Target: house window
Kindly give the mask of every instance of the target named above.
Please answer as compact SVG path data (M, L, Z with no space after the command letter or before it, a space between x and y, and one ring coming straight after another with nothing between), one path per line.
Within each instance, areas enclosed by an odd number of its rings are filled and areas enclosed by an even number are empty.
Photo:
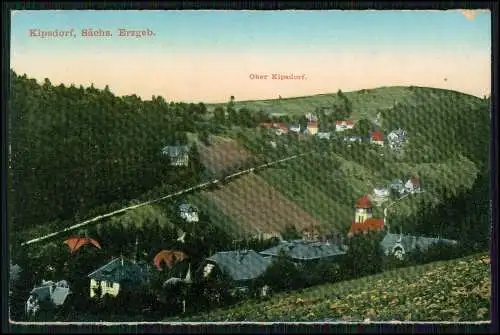
M113 288L113 283L109 282L106 282L106 287L109 288Z

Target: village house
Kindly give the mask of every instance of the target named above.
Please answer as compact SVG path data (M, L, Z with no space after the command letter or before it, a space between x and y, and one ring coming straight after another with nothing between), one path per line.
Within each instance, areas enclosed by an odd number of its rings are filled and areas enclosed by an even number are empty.
M307 131L309 135L315 135L318 131L318 126L317 121L309 121L309 122L307 126Z
M260 252L264 257L270 257L273 259L279 257L280 253L284 251L287 256L295 263L312 262L321 260L334 261L340 260L340 257L346 254L347 247L343 245L338 245L327 242L311 242L303 240L294 240L290 241L282 241L279 245Z
M355 124L353 120L338 120L340 121L336 121L336 130L337 132L341 132L349 129L353 129Z
M358 142L358 143L362 142L363 138L364 137L358 136L344 136L343 139L344 141L351 142Z
M407 193L417 193L421 191L420 182L419 176L413 175L405 184L404 186Z
M253 250L235 250L233 251L219 252L207 258L201 267L204 278L210 278L214 276L220 276L224 272L235 285L232 289L232 293L241 292L246 292L251 282L262 276L269 266L271 262L270 258L266 258ZM266 296L268 288L264 286L261 289L261 294Z
M318 120L317 116L312 113L307 113L305 116L306 119L310 122L314 122Z
M198 209L192 205L185 203L184 203L179 206L179 209L180 217L184 219L188 222L198 222L199 220Z
M404 195L406 193L406 189L404 183L401 179L395 179L391 181L390 185L390 189L391 189L396 192L400 195Z
M380 131L375 131L371 133L370 142L382 146L384 146L384 133Z
M392 255L401 260L404 259L406 254L419 250L423 252L427 251L431 246L441 243L448 245L456 245L458 242L454 240L440 238L436 238L417 236L398 234L391 233L387 232L380 244L386 256Z
M141 266L129 260L120 257L111 261L88 275L90 282L90 297L94 298L100 289L100 296L102 297L107 294L115 298L122 290L135 290L147 281L149 273L146 266Z
M36 313L40 310L43 303L50 303L56 306L59 306L63 305L67 298L71 293L68 282L64 280L58 281L60 282L46 281L42 280L41 285L36 287L31 290L30 295L26 303L25 308L26 313L28 316L37 314Z
M372 209L372 203L367 195L365 195L356 202L355 214L355 218L348 232L348 237L352 236L359 233L366 233L370 231L381 231L384 227L384 219L373 218Z
M276 124L274 128L276 128L276 135L280 135L287 134L288 132L288 127L287 125L283 123L278 123L280 124Z
M167 157L169 158L170 164L172 166L188 166L189 164L189 147L185 145L183 146L165 146L162 150L162 154Z
M295 133L299 133L301 132L301 128L300 125L290 125L289 128L290 131Z
M404 130L402 129L397 129L393 131L392 131L388 134L387 139L389 146L392 149L400 149L404 143L406 139L406 134Z
M331 136L331 133L329 132L319 132L316 134L318 138L322 139L326 139L329 140Z

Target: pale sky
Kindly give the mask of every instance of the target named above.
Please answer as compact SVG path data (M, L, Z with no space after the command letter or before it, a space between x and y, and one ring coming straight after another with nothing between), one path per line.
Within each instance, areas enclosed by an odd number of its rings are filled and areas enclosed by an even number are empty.
M54 83L91 85L102 88L106 85L117 95L136 94L148 100L153 95L161 95L169 101L204 102L226 102L232 94L239 100L260 99L309 95L396 85L428 86L455 90L479 96L490 94L491 72L491 20L489 11L453 11L17 11L12 13L11 66L19 75L24 73L40 81L47 77ZM51 30L74 30L74 35L55 38L30 36L30 29ZM150 29L156 35L142 38L117 36L120 28L137 30ZM81 30L86 28L109 30L114 35L109 37L81 37ZM272 73L306 75L304 80L271 80ZM250 79L251 74L269 74L267 80Z

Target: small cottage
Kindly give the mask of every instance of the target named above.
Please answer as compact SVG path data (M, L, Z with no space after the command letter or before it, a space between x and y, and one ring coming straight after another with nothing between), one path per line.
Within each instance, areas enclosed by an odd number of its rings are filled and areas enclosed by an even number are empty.
M198 209L192 205L186 203L179 205L179 209L180 217L182 218L188 222L198 222L199 220Z
M420 187L420 181L419 177L414 175L406 182L404 186L407 193L415 193L420 192L421 188Z
M362 142L363 138L364 137L358 136L344 136L343 139L344 141L351 142Z
M269 258L264 257L253 250L237 250L233 251L219 252L207 258L201 268L202 269L204 278L210 278L213 276L217 276L223 273L226 274L235 285L234 289L237 291L246 291L250 283L259 277L264 274L271 262Z
M310 135L315 135L318 131L318 126L317 121L310 121L307 126L307 133Z
M99 290L101 298L106 294L115 297L123 290L134 290L143 284L147 281L149 272L147 268L139 265L122 257L113 260L88 275L90 282L90 297L95 297Z
M390 233L388 232L380 243L384 251L385 255L393 255L400 260L404 259L406 254L416 251L418 249L424 252L430 247L439 243L443 243L449 245L454 245L458 243L457 241L448 239L417 236L398 234Z
M380 131L375 131L371 133L371 137L370 139L371 143L373 143L382 146L384 145L384 133Z
M391 149L399 149L404 143L406 139L406 134L404 130L402 129L397 129L395 130L390 132L387 137L388 143Z
M189 164L189 147L185 145L183 146L167 146L162 149L162 154L167 157L169 158L171 167L172 166L188 166Z
M319 132L316 134L318 138L322 139L326 139L329 140L331 136L331 133L329 132Z
M59 306L63 305L67 298L71 293L68 282L64 280L62 280L56 283L52 281L46 281L42 280L42 284L36 287L31 290L30 295L26 303L25 310L28 316L34 315L40 310L43 303L50 303L55 306Z
M336 121L336 132L341 132L349 129L353 129L354 127L354 121L352 120L338 120L340 121Z

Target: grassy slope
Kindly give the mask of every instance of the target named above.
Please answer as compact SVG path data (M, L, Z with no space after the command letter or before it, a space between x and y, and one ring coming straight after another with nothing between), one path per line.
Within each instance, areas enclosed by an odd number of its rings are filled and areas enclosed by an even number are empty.
M424 207L434 207L441 203L446 197L454 195L459 191L470 189L478 171L473 163L463 157L455 158L446 161L416 164L409 164L393 156L389 149L370 148L370 146L341 150L333 145L320 147L316 144L312 144L307 148L302 150L313 154L285 164L278 169L269 169L259 173L263 178L291 200L326 225L341 229L347 229L352 219L354 201L365 193L372 193L374 187L388 184L394 178L408 178L412 173L420 176L426 193L416 196L408 197L393 208L393 213L407 217ZM443 106L453 108L454 96L461 96L467 103L474 104L480 102L479 98L445 90L426 88L387 87L374 90L346 93L353 103L354 110L372 117L376 116L376 108L390 108L396 103L401 105L418 106L419 114L414 117L430 119L423 113L430 112L425 106ZM331 95L320 95L311 97L284 99L288 103L296 102L300 105L312 104ZM277 143L287 142L281 137L276 139ZM376 210L375 215L380 217L382 210ZM302 107L302 112L313 109ZM427 141L427 145L432 145L432 141ZM260 149L253 150L259 153ZM381 151L385 156L380 156Z
M339 102L337 94L322 94L302 97L284 98L280 100L276 99L249 101L235 101L235 106L237 109L245 107L257 111L261 109L270 113L284 113L292 115L300 115L309 112L313 112L315 108L330 107L336 102ZM379 108L390 108L395 102L404 103L411 102L413 96L411 91L406 87L382 87L370 90L349 92L343 92L351 101L353 105L353 118L359 118L360 116L369 115L373 116L373 111ZM217 105L224 106L225 102L221 104L212 104L207 106L208 110L212 111Z
M266 301L247 301L231 308L219 309L201 315L169 319L175 321L289 321L362 320L368 317L372 320L445 321L470 321L489 320L488 313L491 295L490 260L488 254L480 254L460 259L434 263L408 268L403 268L359 279L309 288L302 291L275 295Z

